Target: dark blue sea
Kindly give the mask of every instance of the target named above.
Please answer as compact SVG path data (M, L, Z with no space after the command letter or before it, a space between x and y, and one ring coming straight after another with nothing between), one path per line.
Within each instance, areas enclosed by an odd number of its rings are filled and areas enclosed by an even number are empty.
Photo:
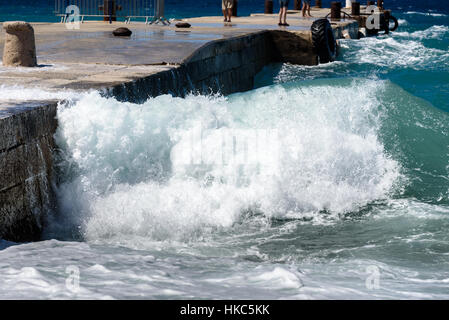
M0 16L0 21L17 20L24 20L32 22L56 22L60 20L52 15L55 7L55 0L0 0L0 5L1 9ZM165 8L166 18L181 18L201 16L221 15L221 0L189 0L185 1L179 0L166 0ZM401 12L413 11L430 12L449 13L449 7L446 1L430 0L386 0L384 3L387 8ZM246 15L264 11L264 0L240 0L238 6L238 11L239 15ZM331 0L322 0L323 7L329 7ZM274 11L279 10L279 5L278 1L274 0ZM291 0L289 9L293 9L293 0ZM314 4L314 0L312 0L312 5Z

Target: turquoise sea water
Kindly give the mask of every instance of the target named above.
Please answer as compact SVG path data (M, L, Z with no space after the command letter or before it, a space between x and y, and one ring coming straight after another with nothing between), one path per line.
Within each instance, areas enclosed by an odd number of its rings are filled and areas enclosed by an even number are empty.
M449 299L449 16L436 8L426 11L422 1L415 7L409 2L395 13L401 25L393 35L359 40L341 40L341 54L337 62L311 67L284 64L268 66L257 77L255 90L226 96L192 96L177 98L166 95L151 99L140 105L120 102L95 92L71 97L73 102L60 106L58 114L59 128L55 138L60 149L58 167L61 173L58 190L59 212L46 223L44 241L23 245L0 240L0 298L164 298L385 299ZM79 271L80 285L78 291L66 286L66 280L73 268ZM2 94L14 94L14 89L2 88ZM22 89L20 95L37 95Z

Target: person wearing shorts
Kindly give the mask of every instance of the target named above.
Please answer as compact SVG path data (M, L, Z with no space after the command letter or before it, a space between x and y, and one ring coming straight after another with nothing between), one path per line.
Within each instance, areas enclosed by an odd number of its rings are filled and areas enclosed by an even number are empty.
M232 11L233 5L233 0L222 0L222 9L224 17L224 22L231 22Z
M286 22L287 11L289 3L289 0L281 0L279 1L280 5L279 20L278 26L288 26L290 25Z
M307 12L307 17L312 17L310 13L310 0L301 0L303 1L302 14L303 17L306 17L306 10Z

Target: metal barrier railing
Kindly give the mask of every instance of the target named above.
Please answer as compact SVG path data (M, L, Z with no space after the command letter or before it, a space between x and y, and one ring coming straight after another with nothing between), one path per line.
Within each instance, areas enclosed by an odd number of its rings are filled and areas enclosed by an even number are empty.
M61 17L61 23L67 22L68 17L75 15L79 16L80 22L83 23L85 17L92 17L103 18L103 20L111 22L117 20L117 18L123 18L126 24L131 23L131 19L145 19L146 24L160 23L167 24L165 23L171 24L164 16L165 0L55 0L55 15Z

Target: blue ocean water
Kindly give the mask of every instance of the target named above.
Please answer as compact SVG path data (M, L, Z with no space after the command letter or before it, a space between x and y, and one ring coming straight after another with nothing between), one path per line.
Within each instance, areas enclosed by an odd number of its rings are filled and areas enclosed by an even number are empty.
M5 0L0 0L0 21L17 20L23 20L33 22L56 22L60 20L54 16L53 13L55 7L54 0L17 0L13 1ZM221 0L166 0L165 12L167 18L182 18L200 16L221 15ZM411 11L449 13L449 9L445 1L427 0L409 0L388 0L384 2L386 7L393 10L402 11ZM238 6L238 11L239 15L246 15L264 11L264 0L240 0ZM324 7L329 7L331 0L323 0L322 2ZM279 7L278 1L274 0L274 11L276 12ZM293 1L290 1L290 9L293 9Z
M316 66L270 65L257 75L255 90L226 96L191 96L178 98L167 95L152 98L140 105L117 101L94 92L69 98L73 101L59 106L56 142L60 149L58 166L61 175L57 192L59 211L46 222L43 242L17 244L0 240L0 298L168 298L305 299L449 299L449 13L443 1L415 1L385 0L399 20L399 29L390 35L354 40L340 40L341 52L337 62ZM237 161L215 166L213 160L221 138L256 132L273 129L277 134L276 144L263 143L265 156L276 154L279 160L276 166L254 167ZM17 18L33 21L52 21L50 1L20 1L23 6L2 4L2 19L12 20L13 12L20 12ZM167 17L177 17L220 14L217 1L167 1ZM182 160L199 129L205 166L186 165ZM67 269L80 271L80 288L74 291L66 287ZM240 14L263 10L263 1L240 1ZM41 92L1 87L1 95L42 96ZM245 158L245 148L234 149L235 160Z

